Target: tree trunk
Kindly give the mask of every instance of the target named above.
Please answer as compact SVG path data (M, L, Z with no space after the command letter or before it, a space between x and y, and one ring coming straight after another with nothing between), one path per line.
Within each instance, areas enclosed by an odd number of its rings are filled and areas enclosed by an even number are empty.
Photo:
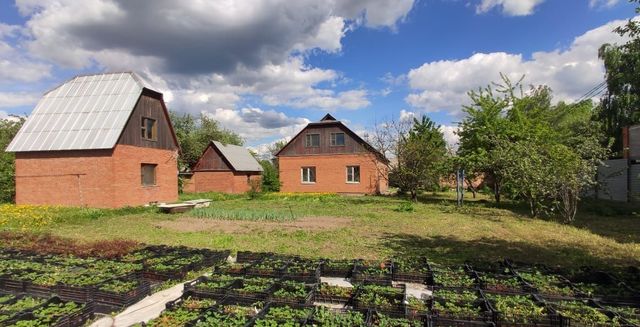
M501 187L500 183L497 178L494 181L494 197L497 205L501 203Z
M411 190L410 192L412 201L415 202L417 202L417 191L415 190Z
M467 184L469 189L472 193L472 197L475 199L476 198L477 190L473 185L472 181L468 180L470 179L465 178L465 180Z

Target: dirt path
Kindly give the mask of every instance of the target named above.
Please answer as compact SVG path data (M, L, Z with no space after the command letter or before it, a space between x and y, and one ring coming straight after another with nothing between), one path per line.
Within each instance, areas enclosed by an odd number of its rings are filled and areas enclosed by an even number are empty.
M156 224L155 227L169 229L181 232L217 231L225 233L249 233L257 231L269 231L278 230L293 231L297 230L316 231L320 231L336 229L350 226L352 221L351 218L337 217L305 217L294 221L278 222L254 221L226 220L220 220L201 218L184 217L169 221L163 221Z

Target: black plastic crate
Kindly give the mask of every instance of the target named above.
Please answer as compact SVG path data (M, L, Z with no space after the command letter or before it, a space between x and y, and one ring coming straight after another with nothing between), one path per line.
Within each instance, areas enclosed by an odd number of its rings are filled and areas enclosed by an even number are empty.
M347 278L351 278L354 270L356 261L352 260L331 260L327 259L322 262L321 268L321 276L328 277Z
M28 281L24 283L24 292L31 295L39 297L48 297L58 292L58 285L37 285L32 282Z
M75 312L58 317L50 323L50 327L75 327L84 326L86 322L92 319L94 310L93 302L83 304L79 303L78 305L83 306ZM57 297L53 297L44 304L33 309L21 313L15 316L11 319L3 323L6 325L13 325L20 321L31 320L39 319L37 318L36 313L39 308L43 308L49 305L54 304L54 305L63 304L66 302Z
M496 294L485 293L484 295L487 301L487 304L492 313L492 319L498 327L532 327L536 326L543 327L561 327L563 322L562 317L556 314L555 311L551 310L543 303L531 295ZM510 297L514 299L522 299L524 296L524 301L530 301L530 305L534 307L533 311L541 309L545 313L537 317L527 317L520 315L514 315L505 313L498 310L495 305L494 298L498 298L501 297L508 300ZM513 305L512 307L524 307L521 305L517 306Z
M254 322L264 319L268 319L270 312L274 309L288 309L298 311L298 310L307 311L306 314L302 314L294 320L288 319L279 319L276 317L270 319L270 321L275 322L279 325L287 323L296 322L303 326L307 325L313 313L314 308L313 306L301 307L292 307L288 305L284 305L276 303L268 303L260 313L254 318Z
M329 285L325 283L320 283L315 293L314 300L315 302L319 302L337 304L346 304L350 302L355 294L355 288L349 287L342 287ZM323 292L323 289L327 288L344 289L344 293L349 293L347 294L333 294L330 292ZM338 292L333 292L334 293Z
M321 270L321 263L312 261L304 260L298 261L293 261L289 263L283 271L283 278L285 279L308 283L312 284L320 282Z
M73 286L61 284L56 287L56 294L63 300L68 301L72 301L85 303L91 301L93 297L94 287L92 286Z
M261 261L255 263L250 266L245 270L245 274L248 276L270 278L282 278L284 275L284 271L289 262L283 259L278 259L268 258Z
M15 294L22 293L25 291L26 286L24 281L15 279L8 275L3 275L5 276L0 276L0 290L11 293Z
M252 263L258 261L260 261L273 255L273 253L267 252L258 252L242 251L238 251L237 253L236 262L241 263Z
M337 322L331 318L328 318L329 321L323 321L322 315L336 316L337 317L350 314L359 316L361 319L361 324L350 325L356 327L367 326L368 311L363 312L344 308L337 309L320 306L316 306L313 313L308 321L308 325L317 326L347 326L342 322Z
M240 280L236 279L225 281L225 285L222 287L218 287L212 288L208 287L204 287L203 284L210 282L214 282L219 281L215 277L208 277L202 276L193 281L184 284L184 290L192 292L199 297L211 298L216 299L223 299L226 295L229 288L236 287L240 285Z
M237 276L243 276L246 274L246 270L251 266L251 263L229 263L221 265L214 267L214 274L223 274Z
M475 326L479 323L481 325L485 323L493 323L493 314L490 307L483 296L482 291L474 289L448 289L442 288L435 291L432 298L428 299L429 315L429 320L433 322L434 318L438 325L448 322L455 326L463 326L467 323L471 326ZM466 314L457 314L451 313L445 310L441 311L436 305L446 308L451 304L456 306L472 308L476 312L472 315ZM448 293L448 297L443 296Z
M471 273L476 281L477 286L485 292L488 293L502 294L521 295L528 294L528 290L531 289L530 285L523 283L522 279L515 275L511 275L487 273L472 271Z
M400 285L395 287L387 286L386 287L397 290L389 294L383 294L383 291L375 293L375 297L377 297L388 299L389 305L384 305L376 304L374 299L374 303L368 302L364 299L367 287L380 287L377 285L359 286L353 299L353 306L354 310L364 311L369 310L374 310L378 312L383 313L392 317L405 317L406 312L404 303L405 299L405 285Z
M636 303L613 302L603 301L594 301L595 305L602 309L613 313L628 325L631 326L640 326L640 304Z
M271 294L269 297L269 301L276 304L287 305L294 307L301 307L308 306L313 304L315 292L318 284L303 284L304 290L306 294L304 296L296 297L286 297L278 296L277 293L280 290L286 290L291 288L286 284L291 283L302 283L295 281L288 282L284 281L276 284L272 290Z
M141 278L132 277L128 278L114 279L129 282L133 282L137 283L137 287L124 293L119 293L101 289L102 286L113 281L108 281L97 286L96 287L93 294L93 299L97 312L108 313L127 307L137 302L151 293L150 286L150 282Z
M242 290L246 285L251 284L251 279L242 279L238 284L234 285L228 289L226 294L228 300L233 301L244 304L252 304L256 302L262 302L266 301L271 294L275 285L275 280L273 280L268 284L260 291L244 291Z
M354 271L352 277L352 282L357 283L374 284L379 285L388 286L392 285L392 263L388 261L384 261L379 264L371 263L366 263L362 262L355 265Z
M392 278L394 281L425 284L429 282L431 274L431 270L426 257L416 257L405 260L393 259Z
M420 317L416 319L410 319L405 317L395 316L390 316L382 312L374 310L369 310L367 316L366 322L367 326L400 326L417 327L421 327L426 326L427 322L427 317Z
M560 317L562 326L581 326L598 327L611 326L614 319L619 318L613 312L601 308L597 303L592 300L578 299L570 300L550 298L544 298L534 294L535 298L544 303L555 313ZM589 308L603 317L603 320L608 320L600 323L591 320L582 322L572 319L570 312L572 310L567 308L566 303L583 306L585 308Z

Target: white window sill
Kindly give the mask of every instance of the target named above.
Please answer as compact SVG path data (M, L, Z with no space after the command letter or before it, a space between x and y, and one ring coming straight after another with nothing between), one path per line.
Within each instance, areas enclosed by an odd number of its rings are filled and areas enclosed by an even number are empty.
M360 184L360 182L348 182L347 180L346 184Z
M301 184L308 185L312 185L317 183L314 182L301 182Z

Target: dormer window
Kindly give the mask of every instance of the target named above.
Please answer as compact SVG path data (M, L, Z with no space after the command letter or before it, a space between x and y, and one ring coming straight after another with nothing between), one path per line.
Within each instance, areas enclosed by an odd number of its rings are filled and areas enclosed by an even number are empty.
M320 145L320 134L306 134L305 146L308 147L319 147Z
M141 123L141 134L143 139L151 141L156 141L157 139L157 123L155 119L147 118L148 117L143 117Z
M344 146L345 144L345 134L343 133L331 133L330 145L333 146Z

